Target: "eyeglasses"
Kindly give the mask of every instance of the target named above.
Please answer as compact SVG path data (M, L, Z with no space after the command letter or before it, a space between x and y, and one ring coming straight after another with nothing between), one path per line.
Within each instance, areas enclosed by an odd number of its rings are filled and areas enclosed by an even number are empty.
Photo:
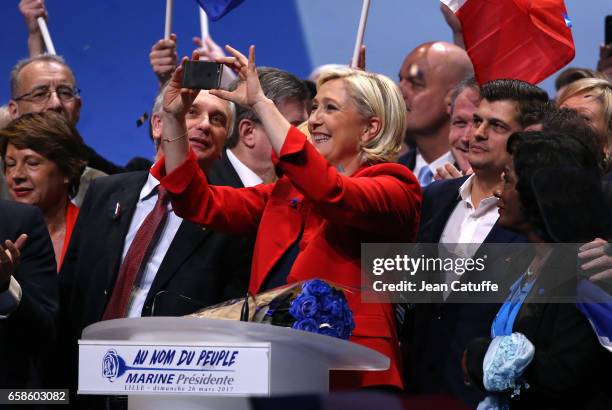
M80 89L76 88L72 88L68 86L58 86L55 90L46 87L37 89L31 92L22 95L13 99L16 101L22 100L35 103L44 103L48 102L51 97L52 93L56 93L57 97L63 102L71 102L80 95Z

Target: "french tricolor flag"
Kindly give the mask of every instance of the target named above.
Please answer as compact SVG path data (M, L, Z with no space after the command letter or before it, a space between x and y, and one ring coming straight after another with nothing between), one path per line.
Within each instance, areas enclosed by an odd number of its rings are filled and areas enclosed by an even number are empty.
M440 0L455 13L461 24L466 48L474 66L477 78L480 83L499 78L507 78L518 79L537 84L566 65L574 58L575 50L571 30L571 22L568 17L563 0Z

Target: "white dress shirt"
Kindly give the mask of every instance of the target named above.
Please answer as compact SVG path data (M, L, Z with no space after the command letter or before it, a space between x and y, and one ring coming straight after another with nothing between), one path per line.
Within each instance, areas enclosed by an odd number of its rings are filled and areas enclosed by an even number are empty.
M255 173L249 168L245 165L232 153L230 149L226 149L227 156L230 162L234 168L243 184L244 187L250 187L258 185L264 181Z
M175 215L171 208L171 203L168 203L168 215L159 237L159 239L136 282L129 301L127 315L129 317L140 317L146 299L154 279L171 244L182 222L182 218ZM139 198L126 238L122 255L122 263L137 232L147 215L152 211L157 200L157 188L159 181L149 173L147 180L140 193Z
M460 200L451 214L446 224L440 239L440 243L467 244L472 244L476 245L468 248L466 252L462 253L464 257L472 257L479 246L485 239L498 219L499 215L497 207L497 198L493 196L482 199L477 209L474 207L471 195L474 174L465 181L459 189Z
M459 189L460 200L451 214L446 224L440 239L439 254L440 258L472 258L489 233L499 217L497 205L497 198L493 196L488 197L480 201L478 208L474 207L471 195L474 175L471 175L462 185ZM446 272L446 283L450 284L453 280L458 280L459 276L453 272ZM450 291L445 291L444 300L450 295Z

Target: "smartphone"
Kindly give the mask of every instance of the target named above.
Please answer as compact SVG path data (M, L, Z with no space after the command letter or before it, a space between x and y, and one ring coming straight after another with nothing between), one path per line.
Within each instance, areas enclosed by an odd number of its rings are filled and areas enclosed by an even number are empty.
M190 60L185 63L182 86L185 88L206 90L219 88L221 82L221 78L223 70L223 65L219 63L208 61Z
M603 44L612 44L612 15L607 15L605 18L605 43Z

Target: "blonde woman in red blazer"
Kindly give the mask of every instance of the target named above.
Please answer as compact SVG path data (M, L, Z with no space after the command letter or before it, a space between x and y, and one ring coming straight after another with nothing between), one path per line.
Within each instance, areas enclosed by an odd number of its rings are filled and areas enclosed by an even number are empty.
M391 162L399 150L405 127L405 106L397 86L389 79L381 75L348 69L324 73L318 81L318 91L309 120L310 139L287 122L272 102L261 91L254 63L254 47L250 48L249 59L229 46L232 56L221 61L238 71L243 83L234 91L211 90L211 94L252 108L259 118L273 148L273 159L281 176L277 183L239 189L209 185L189 146L185 115L198 91L181 89L182 64L174 73L164 97L163 142L165 157L151 170L172 195L172 204L177 215L215 230L238 234L257 234L249 291L257 294L271 277L277 274L282 263L290 272L282 279L287 283L317 277L356 288L360 287L360 243L365 242L410 242L415 240L420 215L421 189L414 175L405 167ZM391 369L380 372L343 372L332 379L332 388L375 386L402 387L398 343L391 303L361 303L359 292L347 294L356 324L351 340L379 351L391 358ZM200 137L206 134L207 124L201 124Z

